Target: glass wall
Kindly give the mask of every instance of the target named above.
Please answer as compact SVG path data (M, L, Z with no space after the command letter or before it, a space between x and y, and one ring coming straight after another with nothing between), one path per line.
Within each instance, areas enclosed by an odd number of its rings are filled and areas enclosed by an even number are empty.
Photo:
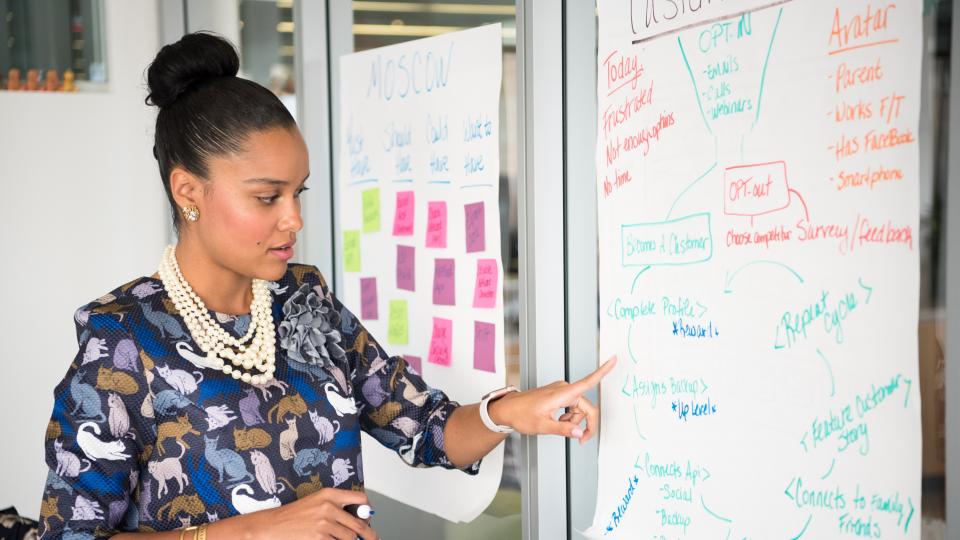
M294 72L294 44L295 28L293 20L293 0L238 0L227 2L210 2L206 0L188 0L185 4L186 31L190 32L201 31L211 31L221 35L237 46L241 62L239 76L252 80L272 90L288 108L297 119L296 98L296 78Z
M242 0L239 4L240 28L241 75L257 82L276 93L296 118L296 88L294 73L294 40L293 4L292 0L269 1L259 0Z
M500 179L502 254L504 269L505 357L508 384L520 386L519 311L517 231L517 153L522 144L518 141L517 112L516 20L514 2L510 0L492 0L456 3L420 0L403 2L352 1L353 24L352 29L354 51L360 51L493 23L503 24L503 65L500 116ZM426 539L521 539L521 502L519 460L520 437L514 433L506 441L503 475L498 493L488 508L473 523L455 524L370 492L372 503L377 509L377 522L390 524L390 530L380 531L389 537Z

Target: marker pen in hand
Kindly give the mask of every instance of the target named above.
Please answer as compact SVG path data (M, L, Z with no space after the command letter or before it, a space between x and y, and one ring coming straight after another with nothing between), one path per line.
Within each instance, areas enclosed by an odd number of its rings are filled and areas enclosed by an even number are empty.
M375 512L368 504L350 504L344 506L343 509L348 513L360 519L366 520L373 516ZM363 540L358 537L357 540Z
M366 520L373 516L375 512L368 504L350 504L343 507L344 510L357 518Z

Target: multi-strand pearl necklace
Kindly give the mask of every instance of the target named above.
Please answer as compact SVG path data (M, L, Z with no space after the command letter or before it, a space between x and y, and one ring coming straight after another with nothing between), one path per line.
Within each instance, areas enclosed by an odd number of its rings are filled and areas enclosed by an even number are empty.
M272 317L272 295L266 280L253 279L253 300L251 304L251 321L245 335L238 339L227 332L211 317L202 300L198 297L182 274L176 259L174 245L167 245L159 267L159 275L167 292L187 326L193 339L206 355L209 366L242 381L257 385L266 383L272 380L275 369L275 328ZM254 367L258 373L250 373Z

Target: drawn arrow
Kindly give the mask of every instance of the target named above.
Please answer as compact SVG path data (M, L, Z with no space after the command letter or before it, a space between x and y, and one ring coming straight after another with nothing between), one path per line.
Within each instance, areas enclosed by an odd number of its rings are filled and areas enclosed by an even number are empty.
M671 206L665 218L669 220L676 206L686 193L717 167L716 154L717 156L717 143L715 138L714 150L715 154L715 161L699 176L688 185L684 189L677 197Z
M616 300L615 298L614 300L612 300L606 312L608 317L613 318L614 318L614 316L612 312L612 308Z
M701 466L701 468L705 474L704 479L703 477L702 482L704 482L710 478L711 477L711 473L704 467Z
M703 317L702 316L707 312L708 308L699 302L696 302L696 304L701 310L699 314L697 316L698 319Z
M701 94L697 86L696 79L693 74L693 71L687 58L680 36L678 36L677 41L681 54L683 60L691 80L691 82L694 88L694 95L696 96L698 105L701 115L701 117L707 130L716 138L712 130L710 123L707 121L702 102L701 103L700 96Z
M631 322L630 326L628 328L627 342L628 350L629 355L634 364L638 364L638 361L634 355L631 342L632 330L635 323Z
M705 393L708 388L707 384L705 382L702 377L699 380L700 383L703 388L703 393L704 391Z
M800 442L801 445L803 446L804 450L808 452L809 451L806 442L807 435L806 432Z
M810 514L807 519L803 527L799 533L795 536L790 539L792 540L799 540L805 533L812 519L812 514Z
M780 262L768 260L757 260L748 263L742 266L731 274L728 271L726 276L724 293L729 294L733 292L730 287L736 276L748 267L759 264L768 264L777 266L785 269L795 276L800 283L804 283L804 279L794 270L790 267Z
M777 329L776 338L775 336L774 350L779 350L784 348L785 346L781 344L780 343L779 338L780 330L780 326L778 323Z
M764 90L766 73L773 45L776 37L783 11L782 6L777 14L777 18L772 31L768 48L761 73L760 85L757 100L756 114L753 122L751 126L751 131L755 127L759 120Z
M624 386L623 387L621 391L625 396L629 398L632 397L632 393L628 393L626 390L628 385L629 385L630 379L630 374L628 374L625 380Z
M785 495L792 500L795 498L789 493L789 492L793 485L796 480L795 477L793 480L792 478L790 483L784 491Z
M832 398L835 394L835 382L833 373L830 365L827 359L820 350L818 347L816 350L817 353L822 359L827 368L830 375L831 385L831 390L830 395Z
M638 281L639 277L651 268L652 267L648 265L640 270L636 275L633 280L631 288L631 294L634 294L635 288Z
M670 219L671 214L682 197L692 188L711 172L715 169L718 163L718 139L706 117L703 104L700 98L700 92L697 86L697 82L683 46L682 41L678 35L677 41L681 54L692 84L703 123L708 131L714 137L714 161L703 173L689 184L678 194L667 213L666 219Z
M823 480L830 476L834 468L836 459L834 458L833 458L830 466L827 472L820 478Z
M646 473L645 469L644 468L640 463L640 455L639 452L635 461L634 467L643 471Z
M702 505L705 511L717 519L724 522L728 523L732 523L731 519L723 517L715 513L709 509L706 505L702 493L700 496Z
M867 297L865 301L868 304L872 295L873 289L873 287L868 286L864 284L862 278L858 278L858 282L861 288L862 288L867 291Z
M801 194L793 188L789 188L788 192L793 195L796 195L801 202L804 210L806 222L810 221L808 208L806 203Z

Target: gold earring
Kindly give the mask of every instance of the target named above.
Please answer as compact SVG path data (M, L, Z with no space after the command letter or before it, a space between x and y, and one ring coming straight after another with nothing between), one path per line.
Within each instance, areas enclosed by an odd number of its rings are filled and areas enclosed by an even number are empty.
M183 207L182 210L184 216L186 220L193 222L197 221L199 218L199 210L197 206L191 206L187 207Z

